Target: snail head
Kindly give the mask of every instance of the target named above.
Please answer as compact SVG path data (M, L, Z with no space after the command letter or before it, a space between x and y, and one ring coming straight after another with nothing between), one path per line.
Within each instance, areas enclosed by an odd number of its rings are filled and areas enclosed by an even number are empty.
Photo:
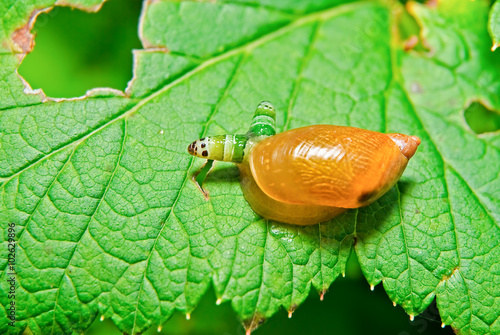
M191 143L188 147L188 153L194 156L202 158L206 158L209 156L209 152L207 146L206 138L202 138L200 139L195 141Z
M232 162L241 162L244 154L244 150L248 139L247 139L246 135L220 135L204 137L191 143L187 149L189 154L203 159L212 160Z

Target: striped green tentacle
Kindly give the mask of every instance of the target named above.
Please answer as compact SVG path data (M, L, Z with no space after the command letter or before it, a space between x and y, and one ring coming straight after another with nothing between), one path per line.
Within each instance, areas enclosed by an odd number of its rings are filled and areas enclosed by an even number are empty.
M274 107L271 103L264 101L259 104L254 114L250 128L247 134L249 137L272 136L276 134L275 123L276 115Z
M275 127L275 119L276 115L273 105L268 102L261 102L257 108L254 114L250 128L247 134L227 135L209 136L195 141L189 145L188 152L195 156L209 160L215 160L239 163L243 162L244 151L248 141L252 139L254 143L266 137L271 136L276 134Z

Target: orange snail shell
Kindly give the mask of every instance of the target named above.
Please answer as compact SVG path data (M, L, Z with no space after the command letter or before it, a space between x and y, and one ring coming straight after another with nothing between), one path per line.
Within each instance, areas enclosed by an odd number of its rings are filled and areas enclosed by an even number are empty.
M355 208L369 205L383 195L398 181L421 141L418 137L399 134L385 134L352 127L324 125L316 125L291 130L269 137L249 147L242 164L239 164L242 188L246 199L257 213L266 218L282 222L303 225L314 224L328 220L350 208Z

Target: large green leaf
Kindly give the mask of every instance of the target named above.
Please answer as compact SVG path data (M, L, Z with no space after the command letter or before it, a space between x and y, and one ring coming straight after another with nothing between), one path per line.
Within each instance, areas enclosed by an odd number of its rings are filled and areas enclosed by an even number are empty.
M2 0L0 6L4 15L2 30L0 129L0 216L2 235L0 297L0 330L20 333L28 326L33 333L83 332L98 314L111 318L122 331L133 334L163 323L177 310L190 314L211 284L220 301L230 301L248 329L253 329L281 307L293 312L304 300L312 287L323 294L344 269L352 248L370 285L382 282L390 298L412 315L420 314L436 297L443 321L464 334L494 334L500 332L500 157L499 132L480 136L469 130L462 112L475 99L495 110L500 110L499 53L492 53L487 27L488 1L465 2L458 0L441 1L436 9L412 3L408 7L422 28L422 39L429 53L404 52L398 37L398 20L402 7L396 3L342 3L334 0L313 1L145 2L139 31L145 50L135 51L135 76L124 94L110 90L95 90L78 99L54 101L28 91L16 72L19 56L29 50L28 28L22 29L35 9L51 5L54 1L38 4ZM205 183L211 198L207 202L190 178L203 162L188 155L185 148L191 141L206 134L235 133L247 130L254 108L262 100L271 100L277 108L279 130L319 123L349 125L385 132L401 132L419 136L423 142L398 185L369 207L349 211L330 222L301 228L258 218L245 201L238 184L238 170L230 164L218 164ZM14 328L8 326L8 234L8 224L16 224L17 321Z
M493 50L494 51L500 44L500 1L496 0L492 7L491 12L490 10L489 24L488 28L493 41L492 51Z

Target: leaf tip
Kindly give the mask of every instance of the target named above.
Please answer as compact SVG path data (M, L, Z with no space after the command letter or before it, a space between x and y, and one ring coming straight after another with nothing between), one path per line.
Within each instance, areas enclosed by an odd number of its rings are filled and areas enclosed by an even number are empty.
M186 316L186 320L190 320L191 317L189 312L188 314L187 312Z
M414 315L411 314L409 315L410 321L414 321L415 318Z
M445 328L446 325L443 323L441 323L441 328Z
M324 300L324 296L326 292L326 290L322 290L320 293L320 301L323 301Z
M370 285L370 290L373 291L374 291L374 285Z
M288 311L288 318L290 319L292 316L293 312L297 309L298 305L296 304L292 304L294 305L291 305Z
M219 297L216 301L216 305L220 305L222 303L222 299L220 298Z
M496 43L492 46L491 51L494 52L495 51L500 44L500 43Z
M159 334L161 332L162 328L162 326L158 326L157 331Z
M246 332L245 334L247 335L251 334L252 331L256 329L264 323L266 319L260 314L259 313L255 313L251 319L247 319L247 320L243 322Z
M104 321L105 318L104 315L101 315L100 320L101 322Z

